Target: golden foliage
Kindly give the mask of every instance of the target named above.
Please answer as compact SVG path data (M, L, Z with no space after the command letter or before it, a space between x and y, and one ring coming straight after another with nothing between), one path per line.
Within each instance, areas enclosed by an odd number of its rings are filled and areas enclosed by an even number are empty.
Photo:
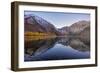
M38 32L25 32L25 36L41 36L48 35L46 33Z
M57 36L52 33L48 33L36 32L25 32L24 35L25 41L29 41L36 40L46 39L54 37L55 37Z
M44 36L55 35L54 33L49 33L37 32L25 32L25 34L23 35L28 36Z

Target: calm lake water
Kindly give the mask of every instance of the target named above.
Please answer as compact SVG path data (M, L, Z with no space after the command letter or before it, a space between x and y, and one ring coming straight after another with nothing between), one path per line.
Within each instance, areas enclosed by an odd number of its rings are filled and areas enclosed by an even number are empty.
M68 37L57 37L55 38L42 39L40 40L41 39L37 40L28 41L26 42L25 40L25 44L24 57L24 61L39 61L54 60L62 60L67 59L65 60L70 59L85 59L90 58L90 42L86 40L78 38Z

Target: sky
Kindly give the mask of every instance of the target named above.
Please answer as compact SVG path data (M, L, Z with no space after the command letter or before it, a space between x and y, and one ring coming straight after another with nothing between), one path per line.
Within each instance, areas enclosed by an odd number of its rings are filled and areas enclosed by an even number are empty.
M60 28L65 26L69 26L76 22L83 20L89 21L90 19L90 14L82 13L69 13L65 12L67 13L61 12L47 12L33 11L24 11L24 14L33 14L42 18L53 24L56 28Z

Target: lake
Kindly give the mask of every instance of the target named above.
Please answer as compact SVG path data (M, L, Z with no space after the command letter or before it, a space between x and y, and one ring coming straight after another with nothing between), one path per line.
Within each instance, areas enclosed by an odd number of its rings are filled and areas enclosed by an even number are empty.
M30 61L40 61L55 60L62 60L77 59L85 59L90 58L90 41L88 41L84 39L76 37L52 37L54 38L49 38L34 40L34 39L30 41L25 41L24 44L25 45L24 48L24 60L25 62Z

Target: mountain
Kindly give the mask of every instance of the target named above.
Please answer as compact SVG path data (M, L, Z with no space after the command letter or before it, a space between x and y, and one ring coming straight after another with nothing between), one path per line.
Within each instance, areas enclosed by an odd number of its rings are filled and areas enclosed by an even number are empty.
M40 17L33 14L31 15L25 15L24 18L24 23L25 27L24 25L25 31L26 32L35 32L46 33L50 33L55 35L59 35L60 34L59 30L58 32L54 25Z
M90 26L87 27L82 31L79 33L80 39L82 39L82 42L83 40L86 44L90 44ZM86 37L83 37L84 36Z
M68 26L64 27L63 27L57 30L61 33L63 34L61 35L68 35L69 34L69 30L70 30Z
M90 27L90 22L88 21L79 21L75 23L74 23L70 26L69 27L67 26L63 27L59 29L58 30L62 33L66 35L76 35L82 33L80 32L84 32L82 31L86 29L84 28ZM87 31L88 31L88 30L87 29Z
M88 35L89 37L90 35L90 26L86 27L85 29L79 33L79 35L84 36Z
M78 34L82 32L84 30L86 29L84 28L90 27L90 22L88 21L79 21L71 25L69 29L70 29L70 34Z

